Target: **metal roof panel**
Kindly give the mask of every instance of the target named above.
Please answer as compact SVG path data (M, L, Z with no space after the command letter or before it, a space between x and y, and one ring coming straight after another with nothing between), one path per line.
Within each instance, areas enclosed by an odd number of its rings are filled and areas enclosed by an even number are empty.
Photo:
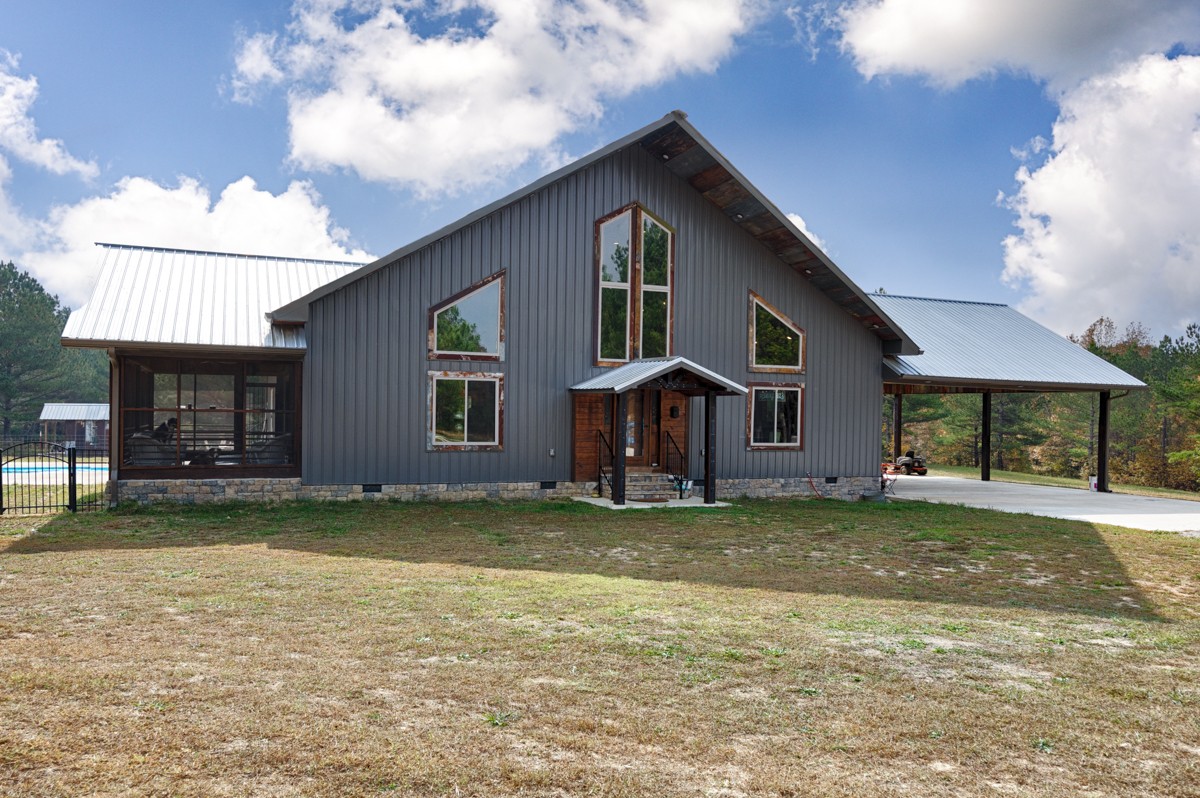
M107 421L109 417L109 407L107 403L102 404L88 403L45 403L38 421Z
M1023 388L1052 387L1062 389L1144 388L1146 384L1008 306L1000 304L873 294L871 298L919 344L924 354L885 357L885 364L900 382L923 383L951 382L958 384L978 383Z
M363 264L358 263L99 244L101 272L89 302L71 313L62 335L63 345L104 346L161 344L204 347L303 350L306 346L303 327L272 325L267 312L357 269Z
M668 373L681 369L719 385L725 390L735 394L746 395L749 391L744 387L683 357L636 360L615 368L610 369L590 379L571 387L571 391L590 392L621 393L644 384Z

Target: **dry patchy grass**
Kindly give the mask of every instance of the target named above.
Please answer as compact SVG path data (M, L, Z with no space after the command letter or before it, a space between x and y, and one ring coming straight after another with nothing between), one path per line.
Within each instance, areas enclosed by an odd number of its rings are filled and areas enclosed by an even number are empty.
M58 519L39 528L0 527L0 795L194 796L461 795L615 796L1196 795L1200 772L1200 540L940 505L754 501L723 511L608 512L576 504L292 504L276 507L161 508Z

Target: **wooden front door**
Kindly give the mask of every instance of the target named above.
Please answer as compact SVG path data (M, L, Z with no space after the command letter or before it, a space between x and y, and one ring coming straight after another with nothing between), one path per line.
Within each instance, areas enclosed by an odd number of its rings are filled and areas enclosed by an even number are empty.
M623 429L617 431L615 438L625 446L627 466L640 467L655 467L659 466L661 416L660 411L660 392L652 389L636 389L628 392Z

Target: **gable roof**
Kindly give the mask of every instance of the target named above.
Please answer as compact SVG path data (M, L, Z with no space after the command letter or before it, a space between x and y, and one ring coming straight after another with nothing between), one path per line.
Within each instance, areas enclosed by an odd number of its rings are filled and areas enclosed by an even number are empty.
M884 386L890 393L894 386L912 386L919 390L936 390L939 386L967 390L982 389L1048 391L1080 391L1145 388L1146 384L1006 305L999 304L875 294L871 297L912 336L924 352L919 355L893 355L884 357Z
M288 350L303 351L306 345L303 327L273 325L266 317L267 312L341 276L355 272L362 264L356 263L100 244L101 273L88 303L72 312L61 336L64 346L93 347L156 345L165 344L209 349Z
M279 322L301 323L307 321L309 304L453 233L561 179L628 147L640 147L662 164L664 168L681 178L767 249L882 340L885 352L918 354L917 345L877 305L870 295L857 286L771 202L764 196L687 121L686 114L676 110L656 122L630 134L490 204L355 271L342 276L276 308L271 316Z
M683 357L676 357L635 360L621 366L607 370L599 375L571 387L570 390L578 392L621 393L646 384L677 371L683 371L711 386L717 393L732 395L747 395L748 389ZM681 390L678 386L670 390Z
M109 421L109 405L105 403L45 403L38 421Z

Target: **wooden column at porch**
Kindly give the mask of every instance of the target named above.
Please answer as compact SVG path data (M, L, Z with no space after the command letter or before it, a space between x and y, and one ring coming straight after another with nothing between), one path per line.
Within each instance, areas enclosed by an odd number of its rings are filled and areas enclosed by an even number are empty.
M626 443L624 435L625 420L627 416L628 397L626 392L617 393L617 407L616 412L617 428L623 432L613 442L614 453L612 499L614 505L624 505L626 492L625 476L626 470Z

